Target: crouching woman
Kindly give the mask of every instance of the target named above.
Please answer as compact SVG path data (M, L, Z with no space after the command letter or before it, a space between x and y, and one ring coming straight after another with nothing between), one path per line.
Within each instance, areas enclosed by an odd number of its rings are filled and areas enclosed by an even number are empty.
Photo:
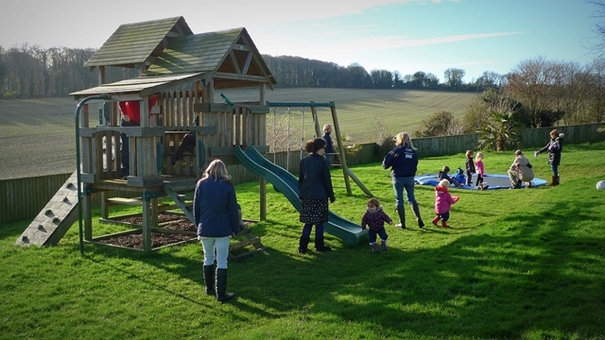
M511 183L511 189L516 189L520 188L522 183L525 182L527 183L526 187L529 188L531 187L531 182L534 178L534 173L532 169L532 166L528 160L524 156L522 150L516 150L515 153L515 158L508 171L508 173Z
M217 301L222 302L233 298L235 294L226 292L227 278L227 260L229 253L229 247L230 239L238 232L240 222L238 206L234 187L230 180L225 164L220 160L216 159L209 164L202 177L197 184L194 196L194 214L198 237L202 244L204 256L203 269L206 294L216 296ZM214 266L216 260L216 273Z

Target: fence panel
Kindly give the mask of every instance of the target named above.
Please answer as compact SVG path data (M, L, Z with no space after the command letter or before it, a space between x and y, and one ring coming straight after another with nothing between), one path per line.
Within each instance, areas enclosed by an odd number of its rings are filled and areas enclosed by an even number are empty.
M35 218L71 174L57 174L53 175L27 178L0 180L0 226L7 223ZM440 156L461 153L468 149L475 149L479 138L478 133L452 136L413 139L414 145L418 148L420 157ZM583 125L556 127L559 131L565 133L565 140L567 144L593 143L605 140L605 133L598 131L604 124L585 124ZM347 154L347 164L351 166L379 161L394 147L393 141L389 141L383 145L372 144L363 144L355 154ZM307 153L298 151L282 152L266 155L269 160L297 175L301 157L305 157ZM523 130L519 134L522 139L524 148L537 148L546 144L552 127ZM233 182L237 184L250 181L258 180L257 176L248 171L241 165L228 165L228 170L232 176ZM133 192L110 192L112 196L132 197ZM93 197L93 205L101 205L100 196Z

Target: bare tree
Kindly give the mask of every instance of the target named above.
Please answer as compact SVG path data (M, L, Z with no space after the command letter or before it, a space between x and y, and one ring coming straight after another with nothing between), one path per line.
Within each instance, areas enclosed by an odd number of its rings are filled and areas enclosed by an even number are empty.
M453 68L449 68L444 72L444 76L446 84L451 88L454 89L461 89L463 84L462 79L465 75L465 71L461 69Z

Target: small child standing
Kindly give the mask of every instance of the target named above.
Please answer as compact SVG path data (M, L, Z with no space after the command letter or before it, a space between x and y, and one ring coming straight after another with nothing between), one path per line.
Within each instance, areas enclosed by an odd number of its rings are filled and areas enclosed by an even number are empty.
M474 163L477 171L477 175L476 186L482 190L484 189L483 180L483 179L485 175L485 170L483 162L484 155L482 152L478 152L475 158L475 162Z
M384 222L392 224L392 220L382 209L380 202L375 198L371 198L367 204L367 210L362 219L361 227L365 231L367 225L369 228L368 235L369 243L372 247L372 252L377 253L377 234L381 239L381 247L383 251L387 251L387 246L386 244L388 236L384 227Z
M466 156L467 158L465 163L466 167L466 176L467 176L466 180L466 184L469 186L473 185L472 184L472 175L476 173L475 165L473 160L473 156L474 154L472 150L467 150L466 152Z
M453 196L449 193L448 189L450 184L448 180L441 180L438 185L435 189L435 208L436 216L431 222L436 226L439 220L441 220L441 225L443 228L447 228L451 227L447 224L448 219L449 221L451 205L459 201L459 196Z

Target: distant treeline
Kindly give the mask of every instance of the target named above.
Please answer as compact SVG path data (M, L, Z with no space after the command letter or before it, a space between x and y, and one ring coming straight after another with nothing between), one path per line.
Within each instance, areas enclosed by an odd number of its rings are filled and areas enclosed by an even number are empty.
M500 86L503 77L492 72L485 72L483 76L472 83L463 83L464 70L451 68L445 71L445 81L441 83L435 75L420 71L410 75L401 76L397 71L377 70L368 71L360 65L354 64L344 67L334 63L289 56L276 56L262 55L277 82L277 87L312 87L380 89L396 88L401 89L422 89L468 91L482 91L488 88ZM98 86L97 73L83 65L94 53L96 49L85 49L57 47L43 49L36 45L30 46L26 44L22 46L6 49L0 46L0 98L16 98L64 96L71 92ZM106 83L136 77L138 73L135 69L108 67L106 71Z

